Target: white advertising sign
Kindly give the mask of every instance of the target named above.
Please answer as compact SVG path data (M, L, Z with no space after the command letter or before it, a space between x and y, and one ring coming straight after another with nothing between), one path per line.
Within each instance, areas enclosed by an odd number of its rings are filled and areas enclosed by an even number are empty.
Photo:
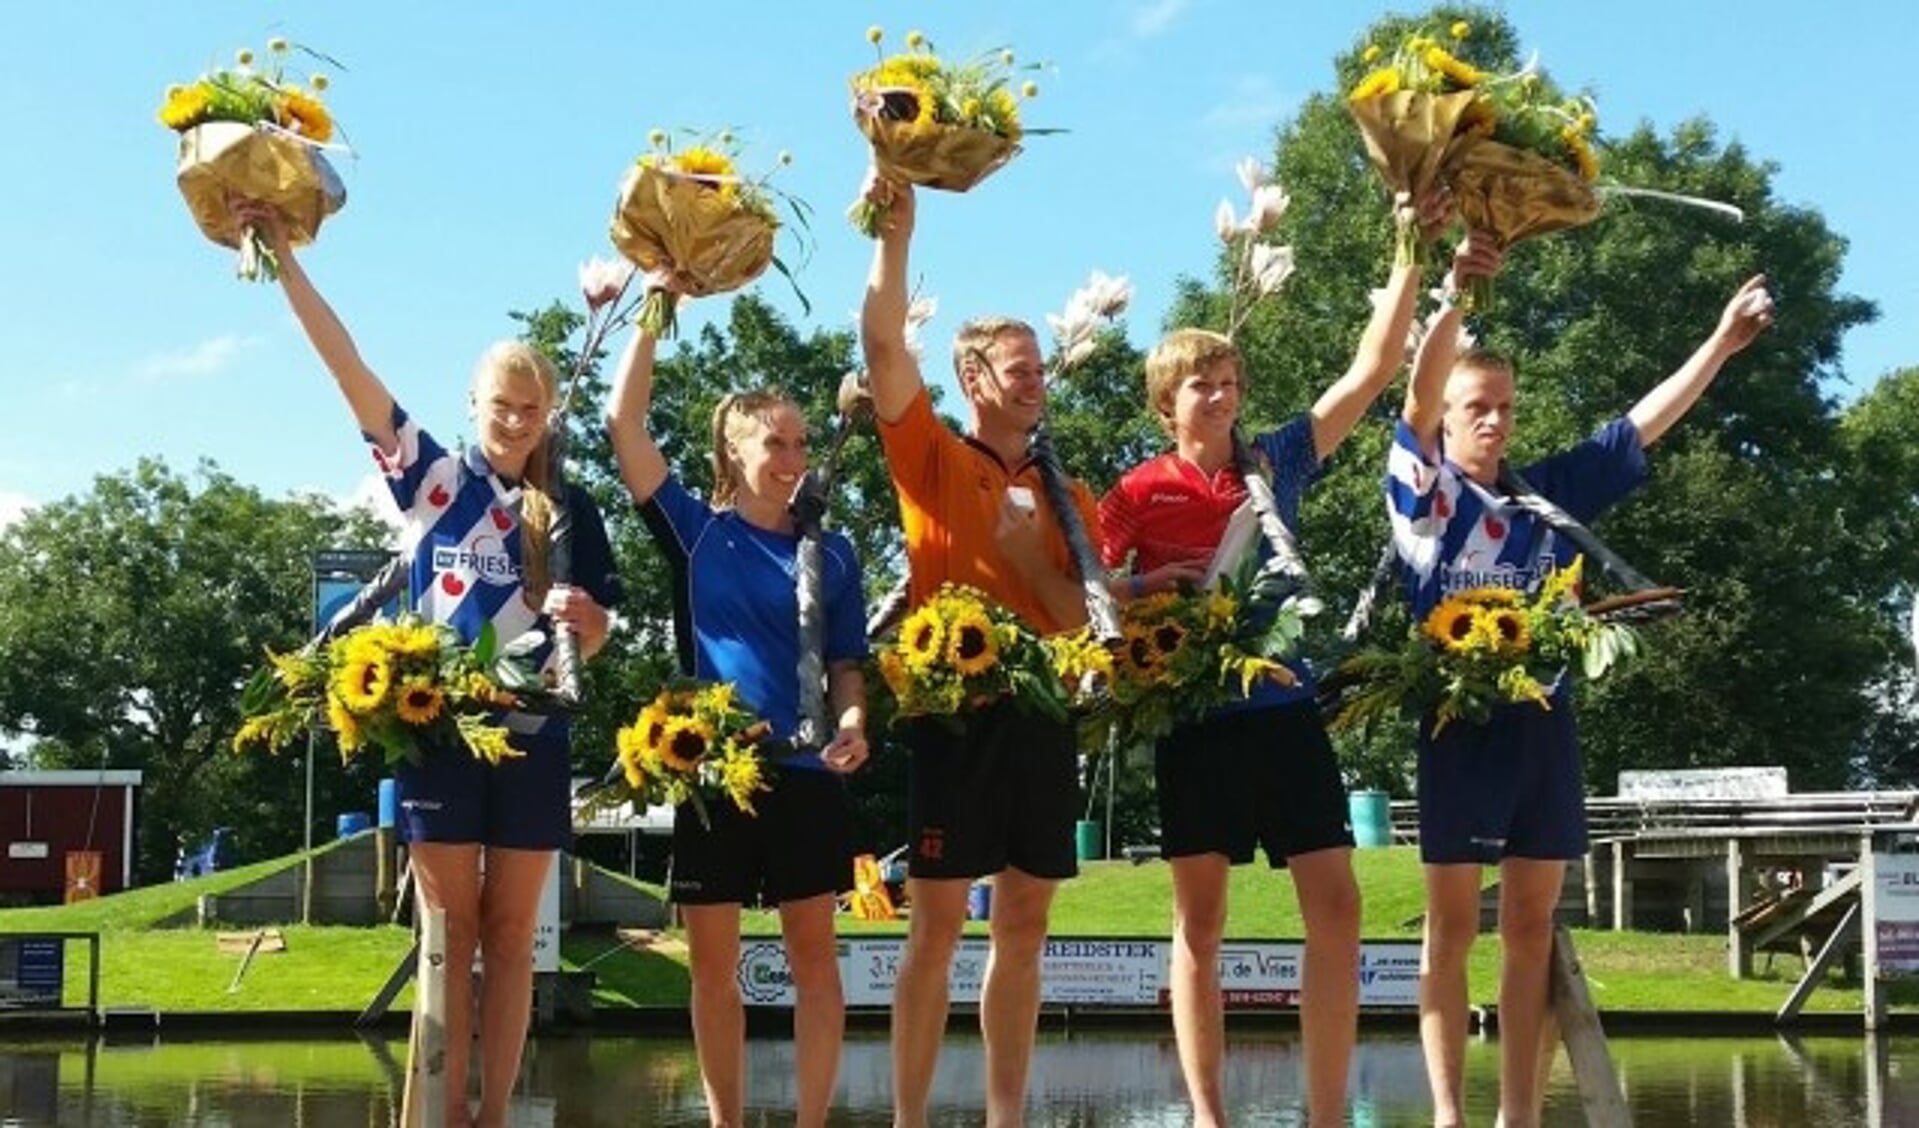
M1169 1004L1169 940L1060 938L1047 941L1041 957L1042 1004L1061 1006L1163 1007ZM1220 976L1225 1005L1237 1009L1296 1006L1299 998L1302 945L1297 942L1228 942L1220 950ZM903 936L843 937L839 943L839 961L846 1005L854 1007L890 1007L905 945ZM1361 1006L1416 1007L1420 944L1409 941L1364 943L1359 967ZM775 936L743 939L738 976L744 1002L749 1006L792 1007L794 999L782 942ZM968 1005L978 1001L989 948L987 938L967 936L958 945L949 979L950 999Z
M1876 881L1874 919L1867 925L1875 929L1877 940L1877 977L1886 977L1919 974L1919 855L1878 853L1872 859Z
M560 874L561 862L557 859L548 868L545 883L541 892L533 939L533 969L535 973L557 973L560 969Z

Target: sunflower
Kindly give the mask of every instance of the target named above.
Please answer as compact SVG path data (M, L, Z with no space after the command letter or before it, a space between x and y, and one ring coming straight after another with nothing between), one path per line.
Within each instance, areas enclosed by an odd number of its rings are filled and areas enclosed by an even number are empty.
M444 696L440 688L424 677L409 678L403 682L396 703L396 713L402 721L415 726L428 724L439 716L444 705Z
M384 643L390 651L400 655L426 657L439 655L440 637L436 630L423 624L400 624L393 626Z
M204 84L196 83L188 86L176 86L169 89L162 107L158 113L158 119L163 125L176 131L188 129L202 122L210 104L210 95Z
M617 759L629 788L637 792L644 787L646 776L643 766L642 750L636 725L620 729L616 734Z
M1131 673L1139 680L1149 680L1159 672L1164 663L1164 654L1155 647L1150 628L1142 628L1129 624L1124 629L1121 652Z
M1178 621L1169 619L1153 626L1150 635L1154 649L1169 660L1178 654L1187 637L1187 629Z
M1497 642L1498 649L1508 652L1524 652L1529 650L1531 645L1531 632L1525 615L1517 610L1503 607L1484 613L1482 619L1489 627Z
M352 652L348 660L335 676L332 695L340 698L349 709L358 714L365 714L381 706L385 700L392 681L392 669L384 651L361 649Z
M1485 80L1482 72L1437 45L1430 45L1425 50L1422 57L1427 66L1443 75L1459 87L1470 88L1479 86Z
M327 724L334 730L342 755L350 754L359 750L364 745L364 735L357 718L336 695L329 695L327 699Z
M332 138L333 123L323 104L316 98L294 87L286 91L279 108L279 124L318 144L325 144Z
M728 177L735 175L735 165L728 156L717 150L701 146L694 146L675 155L671 161L673 170L685 175Z
M1569 126L1561 131L1561 140L1572 157L1578 173L1583 180L1590 182L1596 180L1599 171L1598 160L1590 144L1582 133L1576 128Z
M693 718L675 717L666 720L658 750L663 761L668 767L681 772L691 772L712 748L715 735L711 725Z
M989 92L986 99L986 107L996 128L995 132L1009 140L1017 141L1023 132L1019 119L1018 102L1011 92L1002 87Z
M631 729L640 751L656 754L662 749L667 723L670 717L669 709L663 700L658 699L643 708Z
M1520 601L1520 592L1513 588L1488 586L1470 589L1456 594L1452 599L1454 601L1482 606L1517 606Z
M1470 648L1479 612L1462 598L1454 597L1443 602L1430 613L1422 628L1433 641L1450 651L1459 652Z
M908 669L915 673L926 673L939 659L945 644L946 627L935 607L926 606L913 613L902 626L899 641L899 650Z
M1355 88L1349 97L1350 101L1360 101L1371 97L1396 93L1402 87L1402 75L1397 67L1386 67L1374 71L1363 79Z
M989 671L998 660L998 645L991 621L981 610L966 610L959 613L947 627L946 661L961 677L970 677Z
M273 729L272 718L268 716L249 717L243 722L233 738L232 745L234 752L244 752L248 746L258 743L270 745Z
M1498 116L1493 104L1487 98L1479 97L1470 102L1460 116L1458 128L1461 133L1476 134L1481 137L1490 137L1498 125Z

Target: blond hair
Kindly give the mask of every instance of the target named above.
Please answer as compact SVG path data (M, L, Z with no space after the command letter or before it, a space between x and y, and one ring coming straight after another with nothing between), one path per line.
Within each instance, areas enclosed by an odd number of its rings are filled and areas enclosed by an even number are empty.
M522 585L527 600L536 607L543 601L552 580L547 567L551 528L559 502L552 493L555 468L552 464L550 420L546 416L557 398L559 381L557 371L549 358L530 343L519 340L501 340L488 348L476 365L473 378L475 387L488 373L503 378L528 375L537 381L544 395L540 439L529 454L522 476L522 499L520 520Z
M997 316L988 316L968 320L959 327L953 343L953 364L956 381L960 382L962 394L967 394L964 378L965 367L973 363L1004 335L1021 334L1037 340L1037 335L1031 324L1016 318Z
M1182 328L1170 332L1149 354L1145 363L1145 382L1148 405L1169 433L1173 430L1173 402L1178 388L1187 378L1204 373L1220 361L1232 361L1243 397L1246 378L1240 352L1230 338L1214 331L1196 328Z
M1474 371L1494 373L1502 372L1508 376L1516 379L1516 367L1510 359L1502 354L1483 348L1473 348L1458 356L1453 365L1451 372Z
M764 388L725 395L715 407L711 424L713 479L711 503L715 508L730 508L735 504L741 484L728 451L731 446L749 436L750 424L770 425L770 415L782 408L792 408L797 411L797 404L781 392Z

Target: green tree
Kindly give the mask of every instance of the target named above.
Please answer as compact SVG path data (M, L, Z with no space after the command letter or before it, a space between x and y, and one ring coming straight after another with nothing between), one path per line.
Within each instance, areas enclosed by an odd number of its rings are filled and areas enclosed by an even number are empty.
M231 826L241 856L256 857L293 850L301 843L304 775L299 758L231 753L240 686L270 648L289 650L310 634L311 556L320 547L374 545L379 534L370 518L342 514L320 496L272 500L203 463L190 479L151 459L130 470L96 479L91 492L39 508L0 535L0 730L28 736L33 765L48 768L132 768L144 771L136 872L144 882L169 876L179 839L196 840L215 826ZM341 810L370 807L378 769L367 763L347 773L328 766L316 775L316 812L323 824Z
M1836 289L1845 244L1816 211L1780 202L1771 186L1776 169L1696 119L1667 132L1613 123L1603 179L1728 201L1747 213L1740 225L1702 211L1613 197L1592 225L1513 247L1498 283L1499 305L1475 327L1484 343L1514 358L1521 379L1516 461L1562 447L1625 409L1691 352L1741 279L1763 270L1782 301L1777 325L1729 366L1690 417L1652 453L1653 480L1597 530L1652 577L1689 588L1686 615L1649 631L1651 659L1585 694L1581 717L1591 787L1608 792L1619 768L1759 763L1788 765L1796 787L1841 786L1854 774L1859 749L1887 714L1878 686L1895 670L1888 610L1912 581L1910 519L1874 518L1864 544L1850 524L1866 485L1855 449L1895 441L1874 397L1850 432L1831 401L1844 331L1876 316L1873 305ZM1258 426L1300 411L1343 366L1391 250L1384 190L1367 164L1341 95L1364 74L1363 47L1395 43L1408 28L1467 20L1474 30L1461 51L1474 65L1496 73L1519 69L1521 33L1499 13L1477 7L1442 6L1423 16L1380 20L1334 61L1330 89L1312 96L1275 135L1274 164L1294 203L1273 239L1293 245L1299 267L1282 298L1258 310L1240 335L1250 374L1246 416ZM1386 394L1308 501L1303 540L1327 591L1353 592L1370 572L1386 532L1378 486L1398 390ZM1358 778L1404 791L1411 736L1404 727L1345 743ZM1223 271L1211 282L1188 281L1171 320L1182 325L1223 322Z

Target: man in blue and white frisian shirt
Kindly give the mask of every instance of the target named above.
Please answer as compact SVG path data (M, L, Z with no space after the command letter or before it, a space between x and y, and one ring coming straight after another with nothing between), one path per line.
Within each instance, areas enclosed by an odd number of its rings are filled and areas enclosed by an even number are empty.
M1536 1124L1541 1110L1537 1075L1546 1010L1552 922L1566 863L1587 851L1581 770L1569 692L1561 678L1548 710L1529 703L1499 707L1486 725L1454 720L1435 738L1430 715L1420 725L1418 776L1421 852L1426 868L1427 906L1420 997L1422 1035L1438 1125L1460 1124L1467 1004L1467 957L1478 931L1481 867L1500 866L1503 961L1500 995L1501 1123L1510 1128ZM1448 297L1422 343L1389 459L1386 492L1401 579L1415 616L1423 617L1450 594L1487 586L1529 590L1576 555L1575 547L1497 487L1514 418L1515 378L1510 361L1482 351L1459 356L1460 314ZM1571 448L1521 470L1533 489L1581 522L1591 521L1645 478L1644 448L1657 441L1698 400L1725 362L1770 325L1772 304L1761 276L1747 280L1726 306L1713 333L1679 368L1623 415ZM1499 257L1484 232L1474 232L1460 245L1448 283L1448 296L1470 275L1496 272Z

